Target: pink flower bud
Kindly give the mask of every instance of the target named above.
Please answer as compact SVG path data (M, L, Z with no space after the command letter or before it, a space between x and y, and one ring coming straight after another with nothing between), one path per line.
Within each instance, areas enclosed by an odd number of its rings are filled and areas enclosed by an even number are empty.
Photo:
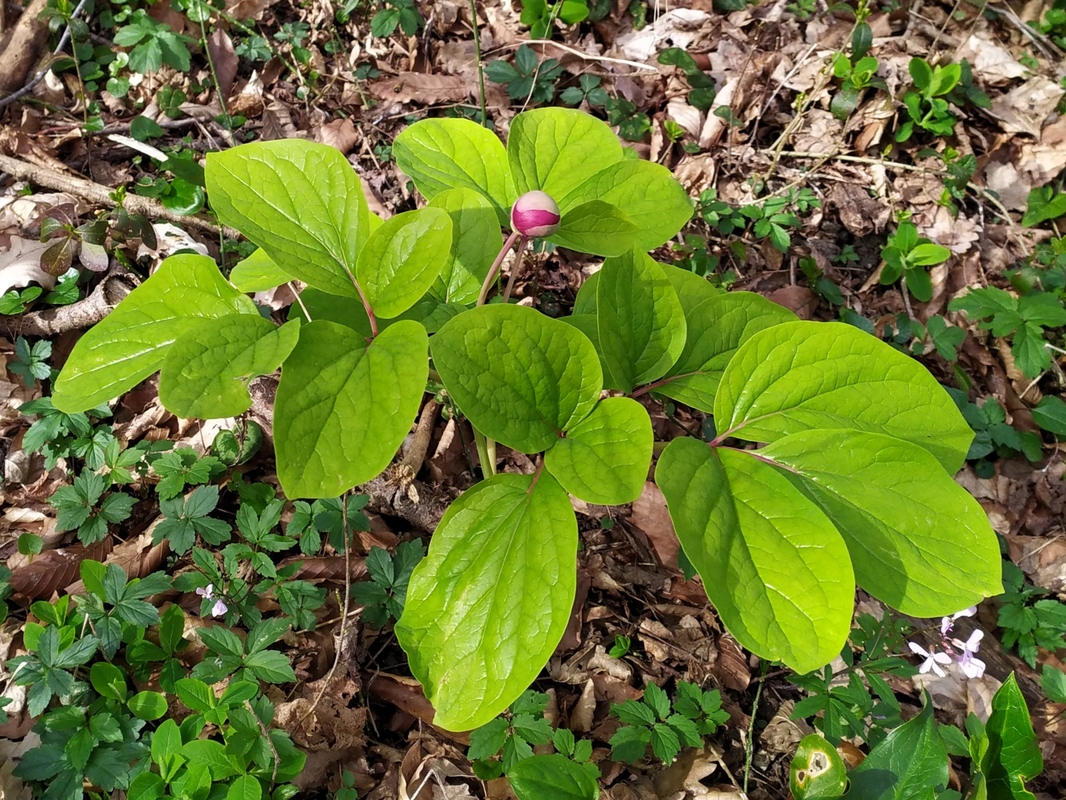
M558 206L551 196L542 191L534 190L526 193L519 197L514 204L511 214L512 229L525 236L541 238L550 236L558 231L560 220L560 212Z

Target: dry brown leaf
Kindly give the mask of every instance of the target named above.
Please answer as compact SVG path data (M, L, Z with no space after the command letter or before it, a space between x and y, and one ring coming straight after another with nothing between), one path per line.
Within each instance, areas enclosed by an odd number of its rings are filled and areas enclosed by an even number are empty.
M675 570L679 569L678 560L679 543L667 510L665 499L660 489L653 482L647 481L641 495L632 505L630 522L646 535L659 561L663 566Z
M58 278L41 269L41 255L51 246L53 242L42 242L11 235L7 249L0 252L0 296L15 288L23 288L35 282L47 290L53 289Z
M461 76L430 75L422 73L403 72L396 76L383 79L370 84L371 94L384 101L403 103L410 103L414 102L425 105L462 102L472 95L476 88L476 84Z
M1066 166L1066 114L1042 129L1038 143L1023 142L1018 162L1018 167L1031 175L1034 186L1042 186L1054 179Z
M113 541L109 537L88 547L79 544L43 552L29 564L13 569L10 585L16 597L32 600L47 598L77 580L80 565L83 560L88 559L103 561L111 551Z
M853 235L860 237L882 233L891 216L891 208L876 198L871 197L864 187L853 184L839 183L833 186L829 198L829 203L837 209L842 223Z
M217 78L219 95L222 100L229 97L238 70L238 60L232 40L222 27L216 27L208 38L207 43L208 49Z
M1029 70L1013 57L1009 51L985 35L974 32L956 52L953 61L959 62L964 59L969 61L974 77L992 86L1001 86L1025 75Z
M1007 93L993 99L987 113L999 122L1002 129L1009 133L1024 133L1039 139L1046 120L1053 114L1058 103L1066 91L1061 85L1042 76L1034 76L1024 83Z
M316 130L315 141L334 147L343 154L347 155L359 140L359 135L351 118L344 118L330 121Z

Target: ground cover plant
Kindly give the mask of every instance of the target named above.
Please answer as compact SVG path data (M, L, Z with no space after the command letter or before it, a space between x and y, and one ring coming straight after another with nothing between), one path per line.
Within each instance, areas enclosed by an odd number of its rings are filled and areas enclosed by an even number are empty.
M714 11L640 3L445 4L349 2L329 11L293 4L75 4L41 0L57 59L41 88L1 98L0 185L0 557L0 792L20 797L236 798L454 796L543 798L656 797L1036 798L1060 781L1063 609L1061 581L1062 269L1054 36L996 9L927 5L917 15L861 2L855 10L717 2ZM0 84L12 74L11 50L0 45ZM65 163L96 181L71 184Z

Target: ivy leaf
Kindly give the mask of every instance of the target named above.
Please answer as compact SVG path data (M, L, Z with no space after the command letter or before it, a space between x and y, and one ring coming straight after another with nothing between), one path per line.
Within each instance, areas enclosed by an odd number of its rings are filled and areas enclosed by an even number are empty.
M644 407L631 398L610 397L600 401L586 418L569 429L565 437L558 439L545 456L545 466L567 491L586 502L615 505L633 502L641 495L652 457L653 435L650 417Z
M200 255L176 255L165 259L155 273L126 297L119 306L78 340L55 384L52 400L56 408L68 412L84 411L125 392L160 368L169 346L183 334L197 327L204 318L215 319L235 313L259 316L254 303L224 280L213 261Z
M274 372L295 348L299 337L299 322L293 321L279 327L259 315L235 314L215 320L206 321L184 334L170 347L162 366L159 385L160 402L171 412L182 418L214 419L239 416L253 404L246 385L250 379Z
M415 123L399 134L394 141L392 152L400 169L409 176L424 197L430 201L447 189L466 188L476 190L492 202L500 223L507 221L516 194L505 148L495 134L469 119L427 119Z
M350 329L330 322L316 321L302 327L300 341L283 368L275 402L274 431L279 480L287 497L336 497L356 485L376 477L390 462L415 418L428 375L426 330L416 322L400 321L387 328L370 343Z
M598 332L602 355L607 367L609 387L628 393L636 386L657 379L666 373L682 353L686 338L686 323L681 304L663 269L646 254L631 251L625 255L605 260L597 285Z
M429 207L415 211L405 212L392 217L371 235L359 255L356 276L364 290L375 314L383 318L395 317L412 307L433 285L449 257L452 243L452 228L451 219L447 212L437 208Z
M997 539L980 504L964 489L958 485L929 452L915 444L878 434L844 430L814 430L786 436L758 451L760 456L788 468L793 483L831 519L846 541L860 587L902 613L922 617L942 616L1002 593L1001 561Z
M821 667L838 654L849 632L854 600L854 580L846 544L828 518L775 468L745 453L724 448L713 450L695 439L679 438L670 443L659 459L655 474L685 554L700 574L708 595L728 629L743 646L769 659L780 660L801 674Z
M841 428L879 433L912 442L929 450L952 475L963 465L974 434L949 395L919 363L888 345L848 324L800 321L776 325L760 332L744 343L726 368L715 401L714 417L718 429L743 440L768 442L800 430Z
M236 227L263 250L283 272L322 290L348 297L358 297L352 278L356 270L357 255L370 234L370 215L358 176L341 152L332 147L299 139L256 142L208 155L205 178L212 205L222 223Z
M559 435L588 415L596 403L603 383L599 359L590 341L576 329L527 307L495 304L465 311L444 325L432 340L432 353L435 365L448 392L470 420L483 434L524 453L539 453L554 444Z
M452 503L431 539L428 556L412 572L405 611L396 626L396 636L409 658L412 672L424 687L437 712L434 724L449 730L469 730L490 721L523 693L545 664L561 638L570 615L576 588L577 521L566 493L551 476L542 472L535 476L500 474L473 487Z

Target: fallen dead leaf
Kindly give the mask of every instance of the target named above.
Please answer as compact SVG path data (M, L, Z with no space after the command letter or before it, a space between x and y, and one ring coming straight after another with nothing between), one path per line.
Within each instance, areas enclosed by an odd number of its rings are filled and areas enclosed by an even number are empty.
M384 101L403 103L415 102L425 105L462 102L471 96L474 85L461 76L430 75L422 73L403 72L396 76L380 80L370 84L371 94Z
M1049 116L1053 114L1058 103L1066 91L1061 85L1042 76L1034 76L1024 83L1007 93L993 99L987 113L999 122L1002 129L1009 133L1024 133L1038 139Z

